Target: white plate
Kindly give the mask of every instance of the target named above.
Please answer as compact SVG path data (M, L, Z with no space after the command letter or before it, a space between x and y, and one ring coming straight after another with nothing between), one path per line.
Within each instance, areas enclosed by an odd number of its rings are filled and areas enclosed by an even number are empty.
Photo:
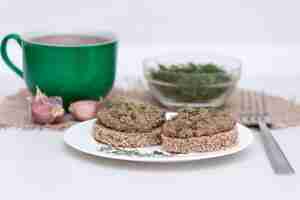
M251 130L239 124L237 126L239 134L239 140L238 144L232 147L225 150L213 152L201 153L177 154L170 154L161 150L160 146L147 147L143 148L129 149L116 149L107 145L100 144L94 140L93 135L93 126L96 120L91 120L75 125L68 129L64 135L64 139L65 143L74 148L82 152L96 156L113 159L132 161L143 162L181 162L188 161L199 160L218 157L224 156L236 153L244 149L250 145L253 140L253 136Z

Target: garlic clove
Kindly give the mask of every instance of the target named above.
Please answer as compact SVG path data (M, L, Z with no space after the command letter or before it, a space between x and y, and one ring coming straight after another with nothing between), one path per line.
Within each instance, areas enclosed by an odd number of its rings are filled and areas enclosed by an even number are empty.
M61 122L63 121L65 112L62 106L56 106L51 109L51 115L56 119L52 122L57 123Z
M31 99L31 114L32 120L34 123L43 124L49 124L59 122L63 119L65 111L64 112L62 98L60 97L47 97L45 94L44 95L38 87L36 90L36 95L32 98Z
M69 107L69 111L74 118L79 121L84 121L89 120L95 118L97 113L98 107L98 103L97 101L87 100L81 100L83 101L79 101L72 103Z
M51 123L53 122L55 118L51 113L51 108L50 106L46 104L42 104L38 102L39 103L35 102L31 104L32 119L34 123L42 124L46 124Z

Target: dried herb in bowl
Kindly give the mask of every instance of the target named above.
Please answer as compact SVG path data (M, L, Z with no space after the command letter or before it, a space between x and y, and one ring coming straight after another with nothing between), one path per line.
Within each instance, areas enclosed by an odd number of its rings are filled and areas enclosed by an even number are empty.
M150 72L150 79L155 80L149 84L157 90L164 96L179 102L207 102L213 99L216 99L224 94L234 86L234 78L229 72L225 71L222 67L212 63L204 64L186 63L188 64L180 64L166 65L160 64L156 70L152 69Z

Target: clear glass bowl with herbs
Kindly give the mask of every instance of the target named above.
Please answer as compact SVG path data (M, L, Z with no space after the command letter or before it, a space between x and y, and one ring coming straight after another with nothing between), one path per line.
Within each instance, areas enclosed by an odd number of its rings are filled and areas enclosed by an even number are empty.
M236 87L241 75L241 63L238 59L230 57L215 55L202 55L192 56L189 55L185 56L170 56L150 58L143 60L144 74L145 78L151 94L163 105L169 107L180 107L184 106L197 107L218 107L223 105L231 95Z

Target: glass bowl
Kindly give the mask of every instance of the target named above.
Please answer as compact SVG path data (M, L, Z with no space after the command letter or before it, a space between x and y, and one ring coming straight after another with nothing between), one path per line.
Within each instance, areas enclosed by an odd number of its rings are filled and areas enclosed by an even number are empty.
M153 97L159 101L163 105L167 107L181 107L185 106L190 107L219 107L225 104L225 103L234 91L241 76L241 61L238 59L230 57L211 54L201 54L193 56L189 55L169 56L164 56L144 59L143 64L144 76L146 80L149 90Z

